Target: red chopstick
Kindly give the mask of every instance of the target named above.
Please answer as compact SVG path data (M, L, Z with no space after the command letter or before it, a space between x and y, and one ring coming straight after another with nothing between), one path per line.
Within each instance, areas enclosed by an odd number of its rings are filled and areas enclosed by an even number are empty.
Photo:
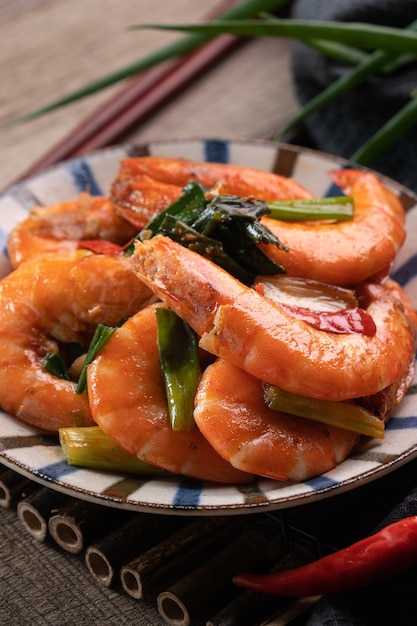
M135 76L116 94L86 118L62 140L50 149L27 169L15 182L19 181L63 160L89 152L115 143L130 130L153 115L171 98L178 94L231 51L244 41L240 38L230 35L223 35L209 41L180 59L171 59ZM237 4L240 0L224 0L205 18L208 20L218 16Z

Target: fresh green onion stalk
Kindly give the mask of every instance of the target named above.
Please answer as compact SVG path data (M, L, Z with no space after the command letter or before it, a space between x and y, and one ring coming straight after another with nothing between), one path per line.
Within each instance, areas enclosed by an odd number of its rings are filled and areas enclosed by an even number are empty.
M156 310L158 347L162 374L164 379L169 413L172 429L186 431L191 430L195 425L193 414L194 410L194 399L201 374L197 336L187 324L171 310L159 306Z
M264 396L267 406L274 410L317 421L372 437L384 438L384 421L377 417L373 413L358 405L351 403L317 399L291 393L269 384L264 384Z
M354 215L354 202L352 196L338 196L318 199L295 200L289 201L271 201L267 202L270 212L269 217L283 221L305 221L328 220L344 221L353 219Z
M154 475L169 474L163 470L145 462L130 454L119 446L97 426L89 427L66 427L59 430L60 444L66 460L70 465L98 470L102 470L140 475Z

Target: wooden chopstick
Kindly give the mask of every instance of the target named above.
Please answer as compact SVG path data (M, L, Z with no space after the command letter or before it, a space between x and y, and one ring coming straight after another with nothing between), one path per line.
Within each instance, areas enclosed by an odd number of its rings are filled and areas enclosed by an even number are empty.
M244 41L240 38L229 35L223 35L207 42L192 52L179 59L171 59L135 76L120 91L87 117L62 140L56 144L35 162L13 182L17 182L63 160L110 145L118 140L134 126L139 124L156 112L171 98L175 96L236 47ZM209 20L215 18L237 4L240 0L223 0L205 19Z
M166 73L161 81L157 83L140 98L127 107L122 114L112 119L89 140L85 142L69 155L71 156L80 155L100 147L106 146L119 139L129 130L159 110L167 101L179 94L190 84L224 57L229 52L241 44L243 40L228 35L224 35L207 43L201 48L187 56Z

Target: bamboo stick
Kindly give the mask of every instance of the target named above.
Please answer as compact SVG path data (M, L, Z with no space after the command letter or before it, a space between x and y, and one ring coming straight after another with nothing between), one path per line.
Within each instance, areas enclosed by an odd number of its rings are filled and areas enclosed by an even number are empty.
M220 549L238 531L242 524L240 517L232 519L223 517L213 518L208 517L195 520L185 527L180 529L166 540L159 543L152 548L121 568L120 576L123 589L130 595L137 599L155 599L160 592L169 584L206 559L214 551Z
M206 622L206 626L265 626L269 624L281 623L279 619L286 619L287 615L299 615L311 605L306 601L301 603L300 599L284 598L243 590ZM283 545L283 552L273 566L273 571L297 567L312 559L312 553L301 546L292 543ZM287 624L284 620L281 624Z
M91 542L93 537L96 539L103 536L125 521L131 513L123 510L108 508L101 505L74 498L58 510L58 512L49 519L48 526L49 533L55 542L63 549L73 554L79 554Z
M44 487L40 487L26 498L18 503L17 508L17 515L26 530L39 542L44 542L48 535L48 523L51 516L56 512L57 508L62 507L64 503L68 501L70 497L60 492Z
M5 469L0 472L0 506L7 508L16 506L19 501L36 489L37 485L20 474L10 469Z
M271 534L267 529L253 525L243 529L231 543L216 553L210 559L188 573L159 595L157 599L157 607L160 614L170 626L189 626L196 621L209 618L209 614L214 613L239 593L232 583L232 579L238 572L268 567L273 561L277 559L282 549L282 541L280 536Z
M85 558L88 569L95 580L100 584L107 587L111 586L122 565L132 560L132 558L148 550L154 545L189 523L189 518L180 516L175 517L165 516L157 516L150 514L135 513L133 517L118 527L112 532L87 548Z

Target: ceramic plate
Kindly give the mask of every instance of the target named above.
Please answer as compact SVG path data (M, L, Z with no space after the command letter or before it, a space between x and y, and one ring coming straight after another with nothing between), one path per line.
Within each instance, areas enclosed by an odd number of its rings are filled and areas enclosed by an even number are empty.
M376 479L417 457L417 389L413 386L389 422L384 440L363 441L345 462L329 473L303 483L296 484L260 479L253 484L241 486L220 486L202 483L189 479L147 479L70 467L64 460L56 437L44 434L4 413L0 413L0 460L2 464L42 484L77 497L115 507L164 513L209 514L235 514L290 507L338 494ZM181 156L196 160L229 162L290 175L318 196L329 195L330 185L327 173L330 169L347 167L348 163L341 159L306 149L266 142L232 142L221 140L189 140L131 145L109 149L63 163L8 189L0 198L0 273L4 276L10 269L5 249L8 233L15 224L26 217L28 211L36 205L48 205L76 197L80 191L87 190L91 193L106 195L118 169L119 160L127 155L154 154L164 156ZM413 236L408 236L396 263L393 276L405 286L413 301L417 305L417 246ZM417 232L417 198L406 189L385 178L385 182L400 196L407 210L407 231Z

